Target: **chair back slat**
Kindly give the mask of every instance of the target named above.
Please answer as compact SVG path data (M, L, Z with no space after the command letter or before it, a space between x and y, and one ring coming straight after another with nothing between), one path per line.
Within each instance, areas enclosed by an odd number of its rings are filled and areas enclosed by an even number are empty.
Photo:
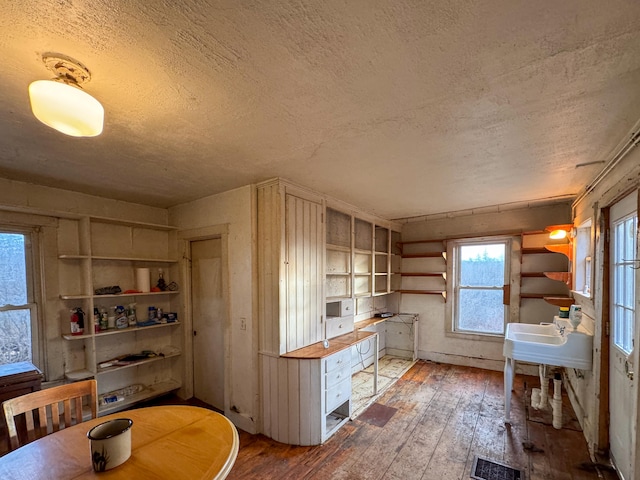
M82 423L83 421L82 408L81 398L76 398L74 399L75 405L75 413L76 423Z
M25 420L27 432L28 437L29 441L35 440L38 436L38 432L40 428L39 422L37 422L33 411L26 411L25 414Z
M51 422L49 425L49 416L48 416L41 420L41 424L46 428L46 432L55 432L60 430L60 413L59 402L55 402L50 405L51 415Z
M10 448L13 449L61 429L61 419L63 428L69 427L76 423L81 423L83 419L82 400L86 399L91 412L91 418L97 418L97 382L93 379L64 385L30 393L7 400L2 404L10 440ZM24 414L26 426L26 438L21 439L15 421L16 417ZM72 405L75 407L75 412L71 413ZM34 413L38 418L34 418Z

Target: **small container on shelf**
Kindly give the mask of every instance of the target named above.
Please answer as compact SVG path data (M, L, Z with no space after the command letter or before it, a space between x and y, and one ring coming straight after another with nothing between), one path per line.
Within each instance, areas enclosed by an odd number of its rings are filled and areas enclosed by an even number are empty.
M82 335L84 332L84 315L85 315L81 307L77 307L71 310L70 327L72 335Z

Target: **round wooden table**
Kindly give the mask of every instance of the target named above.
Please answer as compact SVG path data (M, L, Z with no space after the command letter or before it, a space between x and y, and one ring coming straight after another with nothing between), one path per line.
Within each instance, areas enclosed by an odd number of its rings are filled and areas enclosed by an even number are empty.
M0 478L4 480L11 479L35 480L40 479L77 479L81 478L120 479L224 479L231 470L238 453L239 439L236 428L226 417L210 410L189 406L158 406L125 411L90 420L44 437L26 445L0 458ZM92 468L89 442L87 434L91 427L114 418L129 418L133 420L131 457L123 464L107 472L95 473Z

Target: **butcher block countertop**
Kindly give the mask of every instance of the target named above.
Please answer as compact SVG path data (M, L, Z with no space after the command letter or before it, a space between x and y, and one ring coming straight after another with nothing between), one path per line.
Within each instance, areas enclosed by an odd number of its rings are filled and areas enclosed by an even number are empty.
M356 331L330 339L328 348L325 348L323 342L318 342L303 348L281 355L285 358L308 359L319 359L324 358L350 347L370 337L376 336L377 332L365 332L356 330Z

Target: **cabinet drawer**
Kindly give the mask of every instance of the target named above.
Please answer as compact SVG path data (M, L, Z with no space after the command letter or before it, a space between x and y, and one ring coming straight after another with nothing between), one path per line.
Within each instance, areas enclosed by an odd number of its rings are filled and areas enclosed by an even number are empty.
M326 315L329 316L343 317L344 316L353 315L354 311L353 304L353 299L343 299L338 301L332 302L326 304Z
M333 387L351 376L351 368L349 363L342 363L340 367L326 374L325 375L325 388L328 389Z
M351 358L350 349L347 348L328 357L324 359L324 373L328 373L332 371L342 367L346 365L350 367L350 362Z
M326 322L326 338L330 339L344 334L352 332L354 329L354 318L352 314L348 316L338 317L327 317Z
M350 377L330 388L326 390L325 409L325 413L329 413L350 399L351 391L351 380Z

